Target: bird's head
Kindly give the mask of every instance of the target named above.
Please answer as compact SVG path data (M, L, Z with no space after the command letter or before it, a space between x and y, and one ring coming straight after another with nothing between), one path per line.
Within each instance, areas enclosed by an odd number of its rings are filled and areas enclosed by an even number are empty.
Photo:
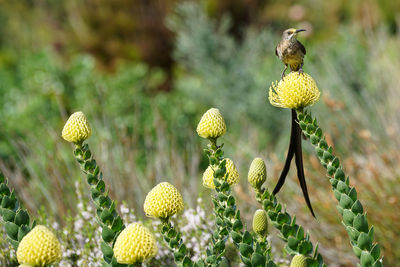
M299 29L292 28L285 30L282 35L282 39L284 40L288 40L295 39L298 32L305 31L307 30L303 29Z

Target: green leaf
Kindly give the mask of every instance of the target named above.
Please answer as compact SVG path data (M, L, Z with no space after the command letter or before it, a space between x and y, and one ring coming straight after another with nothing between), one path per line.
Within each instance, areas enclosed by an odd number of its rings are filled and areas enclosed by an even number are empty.
M26 225L23 225L19 227L18 234L17 239L18 237L18 241L21 241L24 236L29 233L31 229L30 227Z
M362 266L372 266L373 262L374 264L374 260L373 257L368 253L370 252L364 251L361 252L360 262Z
M167 235L169 238L173 238L177 235L177 231L174 229L172 228L168 231Z
M346 225L351 225L352 227L353 223L353 220L355 216L353 212L352 211L348 209L344 209L343 212L343 221L345 224Z
M115 232L118 232L122 230L124 225L123 224L123 223L122 219L118 216L119 217L115 217L113 222L112 225L111 229Z
M355 188L353 188L355 187L351 188L348 194L350 198L354 201L358 200L357 199L357 192Z
M299 243L299 240L298 239L291 236L289 237L288 238L287 243L289 247L295 251L297 251L297 247Z
M177 251L176 252L175 250L174 255L175 262L179 262L182 261L185 255Z
M286 213L279 213L276 220L279 224L283 224L286 223L290 224L290 216Z
M348 193L350 189L347 185L347 184L342 181L338 181L336 189L341 193L345 193L346 194Z
M233 224L232 229L237 232L238 232L243 228L243 224L242 224L241 220L237 219Z
M15 223L19 226L24 225L29 225L30 220L28 212L24 210L20 209L16 215L15 219Z
M243 241L241 242L251 245L253 241L253 238L251 234L247 231L245 231L243 235Z
M337 200L340 201L341 195L341 194L338 190L334 189L333 188L334 195Z
M351 208L352 211L357 214L362 214L363 212L363 207L360 201L358 200L357 199Z
M245 257L250 258L252 253L253 253L253 250L251 246L245 243L240 243L239 246L239 251L241 255Z
M105 191L106 186L103 180L101 180L97 183L96 188L96 189L102 193L106 192Z
M232 195L230 196L229 197L227 201L227 206L234 206L235 204L235 199Z
M381 261L379 260L377 260L373 265L372 267L383 267L383 265Z
M345 179L345 175L342 169L340 168L339 167L336 171L334 178L338 180L344 181Z
M360 232L368 232L368 223L364 215L362 214L357 214L353 221L353 227Z
M301 254L306 255L311 253L312 251L312 246L311 242L307 241L303 241L299 244L298 248L298 252Z
M360 234L360 232L352 227L353 226L347 226L346 229L348 233L351 240L355 242L356 242Z
M10 191L7 185L4 183L0 181L0 196L4 196L7 195L7 197L10 193Z
M108 209L104 209L101 213L100 217L101 221L105 224L110 224L112 223L114 218L112 214Z
M378 260L380 256L380 246L379 244L375 244L372 248L370 252L371 256L375 259L373 260Z
M3 196L2 202L1 203L1 207L5 209L8 209L13 210L15 207L15 201L9 196Z
M329 152L328 151L324 151L322 156L322 160L326 163L327 163L333 160L334 156Z
M182 266L184 267L188 267L192 265L192 262L188 256L185 256L182 262Z
M269 210L267 213L267 214L271 221L276 221L276 218L278 215L279 214L273 211Z
M357 240L357 245L360 249L364 250L368 250L368 252L371 248L372 243L370 238L369 235L363 232L361 232Z
M287 238L295 233L293 233L294 228L290 225L286 224L284 224L281 229L281 234L282 232L283 237Z
M2 209L2 216L4 221L7 222L7 221L12 222L14 221L16 214L14 211L7 209Z
M97 175L94 175L89 173L87 176L87 183L90 185L95 185L99 182L98 181Z
M304 239L304 228L301 226L300 225L297 231L296 236L297 240L301 240Z
M14 240L18 240L18 235L19 227L14 223L10 222L6 222L4 226L7 234L8 234L9 238L10 237Z
M253 253L251 257L251 261L252 267L265 267L266 259L266 257L262 255L257 253Z
M232 239L235 243L239 243L242 242L242 235L240 234L235 231L231 231L230 234Z
M101 243L101 250L104 256L110 259L113 257L113 251L111 247L103 241Z
M104 225L102 229L102 239L107 242L112 242L114 238L116 233L109 228L108 226Z
M354 203L352 199L348 196L345 194L341 194L340 200L339 203L342 208L347 209L345 208L350 209L351 207Z
M324 150L319 147L315 147L315 151L317 155L318 158L321 158L323 155Z

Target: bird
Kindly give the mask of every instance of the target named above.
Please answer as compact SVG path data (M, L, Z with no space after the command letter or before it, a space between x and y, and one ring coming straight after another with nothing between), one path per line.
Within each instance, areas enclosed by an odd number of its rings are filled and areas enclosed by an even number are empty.
M302 131L297 121L297 114L295 108L290 111L292 116L291 125L291 131L289 147L283 170L273 191L274 196L278 193L282 187L289 171L291 162L294 156L296 166L298 179L303 193L304 198L309 209L314 218L316 217L312 207L307 188L304 172L302 153ZM276 54L285 65L285 68L281 76L283 80L289 64L291 71L297 71L301 74L303 72L302 68L304 63L304 56L306 53L306 49L296 38L297 33L306 30L302 29L297 29L291 28L284 31L282 35L282 39L278 44L275 50Z
M297 40L297 33L307 30L301 29L289 28L283 32L281 40L276 47L275 52L276 56L278 56L281 61L286 65L282 73L281 78L283 79L288 66L290 66L291 71L298 71L299 73L303 73L302 69L304 62L304 57L306 54L306 50L304 46L301 42Z

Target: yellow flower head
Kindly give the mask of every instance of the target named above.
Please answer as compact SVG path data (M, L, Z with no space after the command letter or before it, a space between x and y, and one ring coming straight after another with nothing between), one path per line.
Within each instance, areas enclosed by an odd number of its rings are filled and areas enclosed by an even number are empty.
M54 233L46 227L41 225L37 225L26 235L23 238L19 244L17 251L17 258L18 262L22 265L45 266L53 263L61 259L61 247L59 242Z
M180 213L184 208L182 196L179 192L174 186L167 182L162 182L153 188L147 195L144 204L144 210L147 216L151 217L162 218L167 218L177 213Z
M279 83L272 83L269 92L269 100L272 105L278 107L294 109L300 109L313 104L319 99L320 93L317 86L315 81L310 75L305 73L301 74L297 72L291 72L289 75L285 76L283 80L279 81Z
M226 170L228 174L227 182L232 186L238 183L239 181L239 174L232 160L228 158L226 158ZM214 180L213 182L214 176L214 172L210 165L205 171L203 174L203 185L208 188L215 189Z
M253 225L253 231L259 235L262 236L266 235L268 230L268 220L267 215L265 211L261 209L258 209L254 214L253 218L253 222L252 227Z
M72 114L67 121L62 131L62 136L66 141L76 143L80 143L90 137L92 132L88 122L85 116L82 111L81 113L80 111Z
M113 250L115 258L116 258L118 263L125 264L132 264L140 262L140 263L155 256L158 250L156 240L153 234L145 227L139 223L132 223L125 228L119 235L116 240Z
M218 108L211 108L203 115L197 127L197 132L200 137L207 138L217 138L225 134L226 130L226 125L224 119L221 114Z
M305 256L301 254L298 254L294 256L291 262L290 267L307 267L307 261L306 263L307 257L305 257Z
M266 174L267 174L266 170L266 166L262 158L255 158L252 162L249 169L248 176L248 180L252 187L258 189L259 189L266 180Z

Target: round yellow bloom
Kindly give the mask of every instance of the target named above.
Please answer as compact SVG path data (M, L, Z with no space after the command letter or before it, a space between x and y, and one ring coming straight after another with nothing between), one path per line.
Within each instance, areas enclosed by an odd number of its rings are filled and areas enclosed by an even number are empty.
M151 217L162 218L167 218L177 213L180 213L184 208L182 196L179 192L174 186L167 182L162 182L153 188L147 195L144 204L144 210L147 216Z
M67 121L62 131L62 136L66 141L76 143L80 143L82 142L91 136L92 131L90 126L85 116L82 111L81 113L80 111L72 114Z
M252 227L253 225L253 231L259 235L262 236L266 235L268 230L268 220L267 215L265 211L261 209L259 209L254 213Z
M307 257L305 257L305 256L301 254L296 254L298 255L294 256L291 262L290 267L307 267L307 261L306 263Z
M266 180L266 174L267 174L266 170L266 166L263 159L261 158L255 158L252 162L249 169L248 176L248 180L252 187L259 189Z
M157 253L158 249L156 240L153 234L145 227L139 223L132 223L125 228L119 235L116 240L113 250L115 258L116 258L118 263L125 264L132 264L140 262L141 263L147 259L154 257Z
M271 104L277 107L287 108L294 109L300 109L313 104L319 99L320 93L317 86L315 81L310 75L305 73L301 74L297 72L291 72L289 75L285 76L283 80L279 81L279 83L272 83L269 92L269 100Z
M211 108L203 115L197 127L197 132L200 137L207 138L217 138L225 134L226 130L226 125L224 119L221 114L218 108Z
M38 225L33 229L23 238L19 244L17 251L17 260L21 265L44 266L51 264L61 259L61 247L59 242L54 233L46 227L41 225Z
M231 159L227 158L226 159L226 170L228 174L227 182L232 186L238 183L239 181L239 174L236 167ZM205 171L203 175L203 185L208 188L215 189L214 180L213 182L214 176L214 172L210 165Z

